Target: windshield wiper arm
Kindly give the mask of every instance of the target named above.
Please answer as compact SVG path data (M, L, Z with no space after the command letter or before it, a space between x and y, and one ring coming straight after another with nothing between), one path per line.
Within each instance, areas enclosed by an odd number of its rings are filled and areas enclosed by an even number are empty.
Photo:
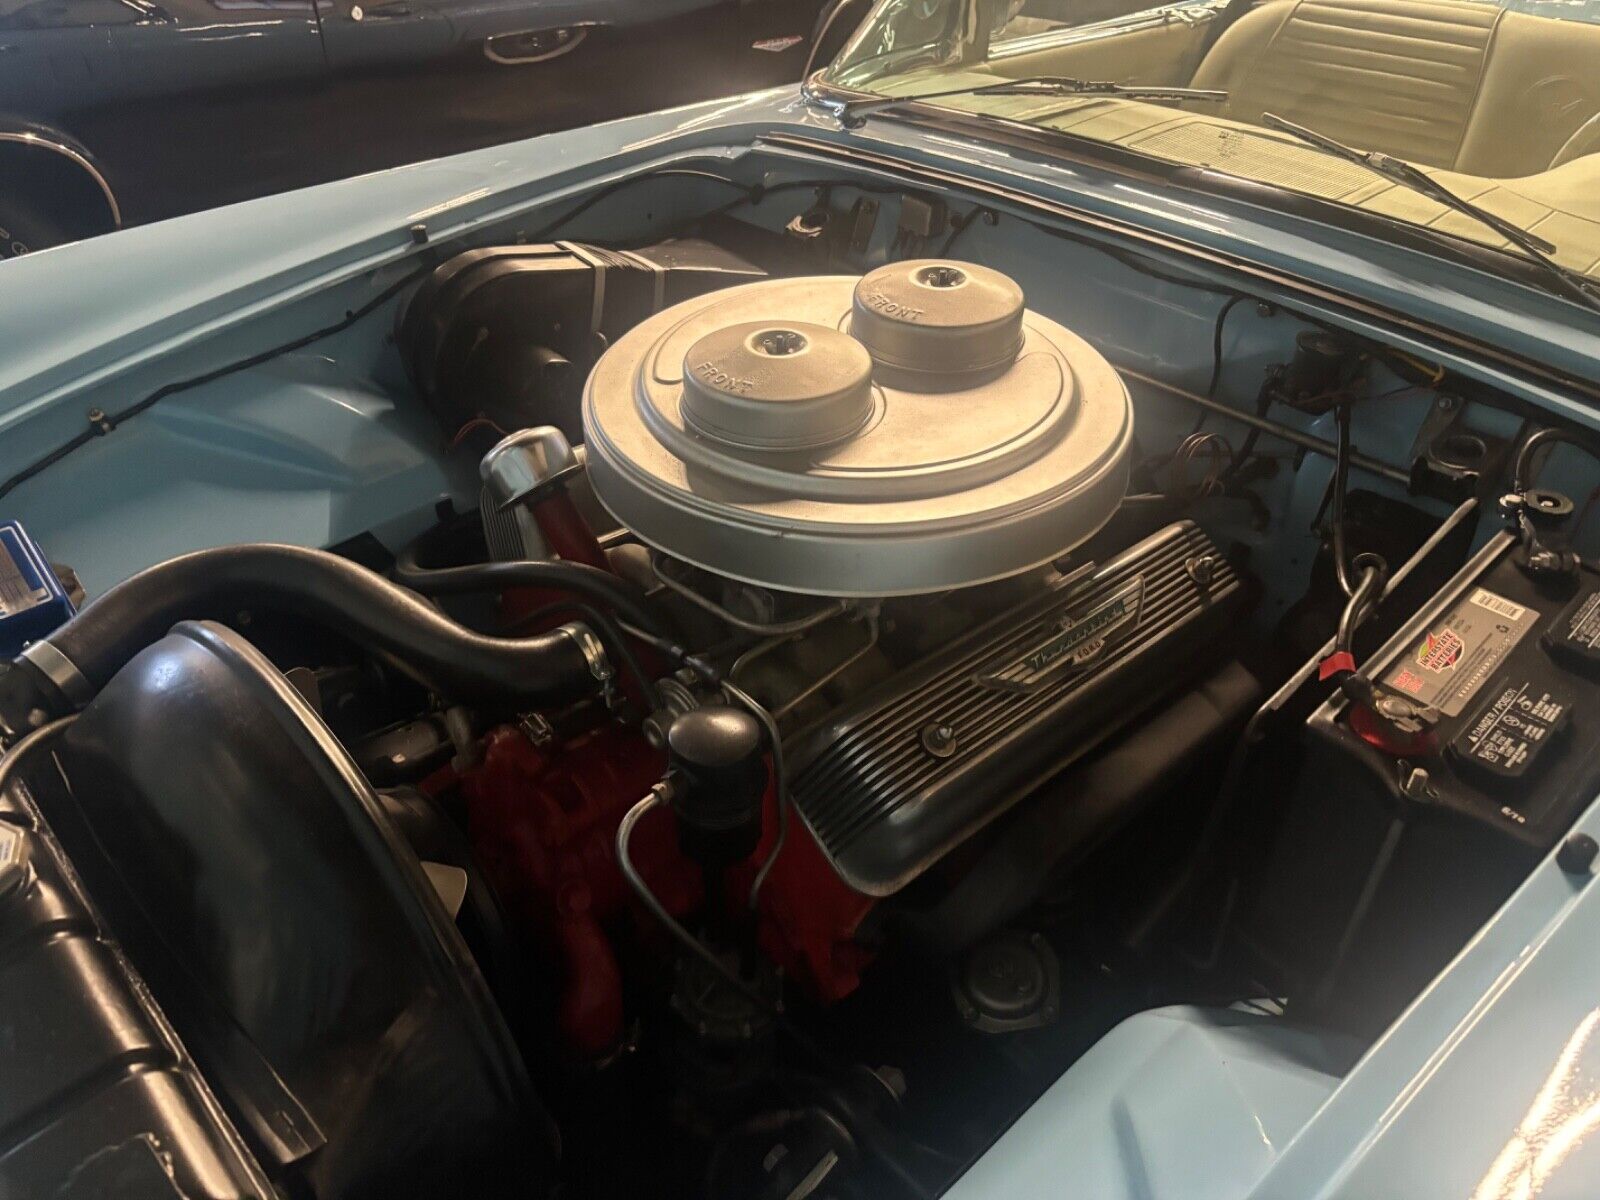
M1407 161L1376 151L1361 150L1271 113L1262 113L1261 124L1288 134L1304 143L1331 155L1365 167L1390 182L1406 187L1450 209L1473 219L1497 233L1523 252L1525 257L1543 268L1568 296L1600 310L1600 290L1579 274L1557 262L1552 256L1558 250L1555 245L1496 214L1458 195L1428 174Z
M994 83L900 96L879 96L854 100L821 100L825 107L847 128L859 128L871 113L913 102L949 97L973 95L1064 97L1087 95L1103 95L1130 99L1227 101L1227 91L1181 87L1125 85L1112 81L1099 81L1057 76L1040 76L1029 78L1000 80Z

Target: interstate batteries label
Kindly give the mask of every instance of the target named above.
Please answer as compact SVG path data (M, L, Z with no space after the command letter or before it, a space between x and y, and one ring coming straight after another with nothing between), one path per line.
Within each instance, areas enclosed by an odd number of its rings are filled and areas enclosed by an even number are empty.
M1539 621L1539 613L1482 588L1474 588L1448 612L1432 623L1422 637L1382 678L1383 685L1451 717L1458 716L1520 641Z

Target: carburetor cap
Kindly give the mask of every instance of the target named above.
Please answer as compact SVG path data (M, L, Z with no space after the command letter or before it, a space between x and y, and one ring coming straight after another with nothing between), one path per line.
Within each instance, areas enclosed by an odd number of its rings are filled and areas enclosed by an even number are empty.
M762 451L796 451L832 445L858 432L872 415L872 359L859 341L833 328L799 321L745 322L715 330L698 339L685 354L681 414L686 425L701 436L738 449Z
M958 390L1007 370L1022 348L1025 298L1021 288L1007 276L976 264L926 260L891 263L863 276L855 288L850 326L852 334L866 346L886 384L913 383L921 390Z

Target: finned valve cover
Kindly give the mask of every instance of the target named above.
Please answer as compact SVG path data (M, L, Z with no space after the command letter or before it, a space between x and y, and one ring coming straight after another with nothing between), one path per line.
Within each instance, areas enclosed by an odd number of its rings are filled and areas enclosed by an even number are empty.
M1003 274L972 264L922 260L890 264L861 278L830 276L758 282L686 301L639 324L605 353L587 382L583 410L589 473L597 495L617 519L648 544L719 574L789 591L837 596L881 596L943 590L1011 575L1055 558L1093 534L1117 508L1125 488L1133 417L1126 387L1107 361L1080 337L1025 307L1021 289Z

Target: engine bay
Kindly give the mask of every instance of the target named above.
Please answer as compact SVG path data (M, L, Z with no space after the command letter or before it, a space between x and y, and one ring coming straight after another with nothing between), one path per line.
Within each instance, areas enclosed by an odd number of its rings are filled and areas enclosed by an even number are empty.
M1336 1081L1543 858L1563 841L1600 779L1600 572L1584 529L1596 495L1589 431L1384 339L979 207L842 180L765 186L752 206L674 203L673 231L618 232L601 191L545 233L444 249L395 289L380 384L470 477L467 486L317 550L267 540L191 550L107 587L70 619L70 579L18 525L0 545L32 600L2 610L5 826L32 838L28 920L105 948L104 986L85 990L82 962L41 939L25 1002L83 1006L88 1027L140 1029L149 1051L94 1043L86 1073L149 1062L127 1086L172 1125L167 1173L195 1195L369 1196L484 1195L788 1197L942 1196L1041 1095L1126 1019L1184 1005L1264 1028L1317 1031ZM1160 374L1164 347L1200 332L1205 387Z

